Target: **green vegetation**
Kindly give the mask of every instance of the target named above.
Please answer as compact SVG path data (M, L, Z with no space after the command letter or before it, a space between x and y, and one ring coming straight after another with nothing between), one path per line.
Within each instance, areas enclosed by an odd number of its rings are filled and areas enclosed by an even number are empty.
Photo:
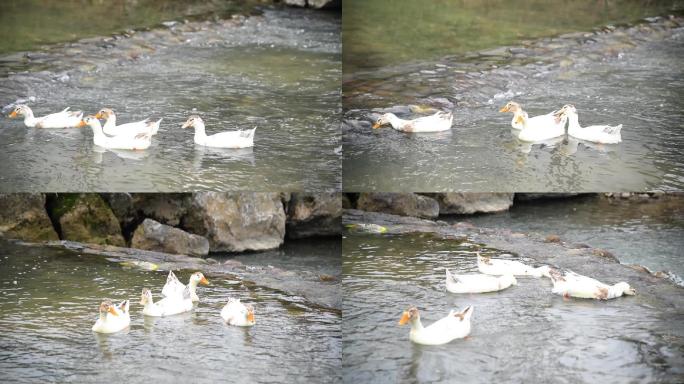
M626 0L520 0L516 1L498 0L449 0L431 1L397 0L345 0L343 10L343 69L346 74L363 70L412 61L424 61L455 54L513 44L525 39L556 35L569 32L586 30L607 24L632 22L645 17L659 15L684 9L684 0L652 1Z

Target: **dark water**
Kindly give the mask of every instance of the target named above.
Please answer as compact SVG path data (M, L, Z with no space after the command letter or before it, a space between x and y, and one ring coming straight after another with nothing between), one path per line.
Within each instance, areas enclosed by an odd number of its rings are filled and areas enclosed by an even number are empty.
M684 75L680 62L684 54L684 33L681 29L632 38L626 33L605 37L606 43L569 44L570 50L548 57L549 63L525 63L523 59L505 59L501 68L493 61L482 64L463 64L457 58L440 63L406 67L380 80L352 82L359 85L353 91L345 88L344 143L344 187L353 191L605 191L678 190L684 187L684 167L680 154L684 148L684 117L682 110ZM510 125L511 115L497 112L508 100L517 100L534 115L547 113L570 102L578 108L581 124L623 124L622 143L615 145L598 145L571 139L565 142L559 140L533 145L521 142L511 134ZM425 105L454 110L454 124L450 133L407 135L390 129L372 130L369 123L378 116L373 109L410 104ZM540 44L539 52L569 43L550 40ZM406 111L402 116L417 116Z
M165 318L144 318L139 300L142 287L150 287L157 298L165 280L167 272L130 269L96 256L87 256L68 251L49 248L23 247L2 242L0 246L0 367L5 382L121 382L141 383L153 381L170 382L226 381L237 382L340 382L341 346L339 314L311 307L298 298L230 278L209 278L211 285L198 288L200 302L191 313ZM102 298L131 299L131 324L129 330L109 335L92 333L91 328L97 318L97 309ZM238 297L255 305L257 325L250 328L224 326L219 314L228 297ZM185 282L192 271L181 271L176 274ZM304 256L312 250L300 247L296 252Z
M343 316L343 381L349 383L362 382L385 383L461 382L476 383L506 382L609 383L642 382L677 382L684 374L684 339L681 327L672 327L681 317L681 311L662 303L656 295L645 293L632 297L603 302L584 300L566 300L551 293L551 282L547 279L519 278L518 285L497 293L459 295L446 293L444 286L444 267L462 273L477 271L473 245L452 240L442 240L429 235L373 235L347 234L343 240L343 281L345 298ZM425 325L442 318L452 309L474 305L471 337L439 346L422 346L411 343L408 338L409 328L396 325L403 311L414 304L418 307ZM485 252L503 258L501 251L490 249ZM632 244L643 240L635 237Z
M563 241L571 243L582 243L608 250L617 256L622 264L640 264L654 271L670 271L681 277L684 276L684 195L679 197L646 202L618 200L609 200L597 197L580 197L575 199L539 201L527 203L516 203L509 211L500 213L448 219L449 220L466 220L480 227L508 228L515 232L528 233L538 233L544 236L555 234L560 236Z
M40 130L27 128L19 121L0 118L0 160L4 164L0 176L3 191L138 191L253 190L268 191L301 190L319 191L339 188L341 183L339 122L341 69L338 14L290 9L269 9L261 16L247 18L244 22L203 23L186 32L161 30L116 41L113 47L99 40L51 50L25 64L19 59L8 57L4 65L8 77L0 78L0 99L3 105L21 98L36 97L30 105L38 116L70 106L93 114L103 107L111 107L117 114L117 121L122 123L150 117L164 117L159 134L154 137L152 147L144 151L105 151L93 146L91 129ZM194 146L191 130L184 130L179 127L191 114L200 114L205 121L208 133L257 127L254 149L220 150Z

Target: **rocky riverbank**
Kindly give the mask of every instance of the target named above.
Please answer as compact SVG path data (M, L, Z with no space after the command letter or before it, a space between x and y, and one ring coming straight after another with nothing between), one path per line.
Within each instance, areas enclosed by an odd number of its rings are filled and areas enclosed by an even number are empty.
M302 238L340 235L342 206L340 195L336 193L311 194L303 193L224 193L162 194L92 194L0 194L0 236L30 242L64 240L90 244L133 248L194 256L205 256L212 252L235 252L258 251L278 248L288 238Z
M346 193L342 199L344 208L373 212L378 212L396 215L430 219L446 215L464 215L501 212L509 209L515 204L524 204L528 202L542 200L564 199L591 196L596 196L613 201L630 201L651 202L666 201L672 199L680 199L684 195L677 193L654 192L632 193L600 193L596 194L586 193L370 193Z

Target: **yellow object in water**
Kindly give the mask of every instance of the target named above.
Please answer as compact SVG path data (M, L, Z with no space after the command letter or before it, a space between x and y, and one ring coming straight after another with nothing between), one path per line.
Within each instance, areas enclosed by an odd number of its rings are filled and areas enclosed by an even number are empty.
M371 224L362 223L358 224L353 224L347 225L347 228L354 230L373 233L383 233L387 232L387 228L383 226L375 224Z
M120 264L125 267L134 267L146 270L154 271L158 269L159 267L158 265L150 262L133 260L134 261L129 261L121 262Z

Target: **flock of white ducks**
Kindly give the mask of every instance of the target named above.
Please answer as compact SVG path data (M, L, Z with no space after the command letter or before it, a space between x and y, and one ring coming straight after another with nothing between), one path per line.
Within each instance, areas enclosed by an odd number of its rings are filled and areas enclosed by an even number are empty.
M482 293L500 291L518 283L515 276L548 277L553 283L552 293L560 295L566 298L572 297L605 300L616 298L625 295L635 295L637 291L625 282L609 285L592 278L578 274L568 270L563 271L546 266L535 268L514 260L494 259L482 256L478 251L477 256L477 264L480 274L455 275L446 270L446 291L454 293ZM453 310L445 317L426 327L422 325L418 309L413 307L405 311L399 321L400 326L410 323L409 339L414 343L428 345L439 345L468 336L471 330L471 317L474 310L472 306L468 306L460 312Z
M561 109L542 115L531 117L522 108L518 103L511 101L498 111L513 113L513 118L510 125L516 130L515 134L518 139L527 142L541 142L566 135L566 124L568 125L567 134L578 139L591 142L605 144L615 144L621 142L621 124L616 126L596 125L585 127L580 127L577 109L572 105L566 105ZM385 113L378 118L373 125L373 130L388 125L398 131L414 133L429 132L438 132L450 130L453 122L453 113L438 112L432 115L409 120L404 120L391 113Z
M118 125L114 111L109 108L104 108L94 115L84 117L82 111L69 111L69 107L62 111L41 117L35 117L32 110L27 105L17 105L9 115L10 119L22 116L27 127L44 128L69 128L89 126L92 130L94 145L109 149L142 150L149 148L152 142L152 135L157 135L162 119L154 120L149 119ZM218 133L210 135L206 135L204 123L199 116L193 115L183 124L182 128L192 127L195 129L194 142L199 145L216 148L244 148L253 147L256 128L252 129ZM105 120L104 126L100 123L100 118Z
M154 302L151 289L143 288L140 303L143 307L142 313L146 316L157 317L164 317L192 311L195 302L199 301L196 291L197 286L201 284L208 285L208 281L201 272L196 272L191 275L187 286L181 283L171 270L161 293L164 299ZM114 305L109 301L102 302L99 308L99 317L91 330L101 333L114 333L129 327L130 323L129 300L125 300L118 305ZM255 322L254 308L250 305L241 303L239 299L229 298L227 304L222 308L220 315L226 324L237 326L253 326Z

